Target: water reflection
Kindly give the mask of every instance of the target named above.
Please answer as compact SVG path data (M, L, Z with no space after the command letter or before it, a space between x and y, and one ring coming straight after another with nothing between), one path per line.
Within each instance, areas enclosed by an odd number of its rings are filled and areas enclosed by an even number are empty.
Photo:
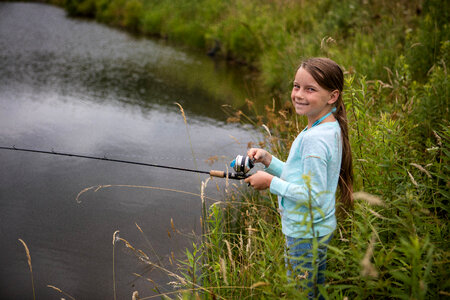
M243 105L245 98L252 96L246 87L253 86L234 70L217 65L206 57L179 51L161 43L129 36L125 33L89 21L68 19L61 9L41 4L0 3L0 144L101 156L207 170L223 168L235 155L244 153L248 141L257 139L249 127L226 124L221 104ZM38 297L48 299L59 295L45 286L49 284L59 287L76 298L112 299L112 233L117 230L137 247L152 255L152 259L159 260L168 267L171 253L178 254L191 243L185 235L167 234L171 229L170 220L185 234L199 231L200 197L148 188L134 188L129 186L151 186L199 193L202 176L167 170L69 158L3 151L0 155L0 236L3 245L0 261L0 298L17 299L29 298L32 294L26 259L22 245L17 242L21 237L30 247ZM132 257L122 245L116 252L116 274L118 299L129 298L135 288L143 292L143 296L153 293L147 281L136 279L133 273L144 274L159 284L162 291L170 290L166 283L171 280L167 275L151 270ZM83 194L79 205L75 200L78 193L86 187L105 184L124 185L129 187L112 187ZM215 184L224 185L217 179L207 190L209 196L220 197L222 192L216 192ZM188 119L187 127L174 101L182 104ZM211 165L205 160L215 155L220 159ZM144 235L137 230L136 223L143 229Z

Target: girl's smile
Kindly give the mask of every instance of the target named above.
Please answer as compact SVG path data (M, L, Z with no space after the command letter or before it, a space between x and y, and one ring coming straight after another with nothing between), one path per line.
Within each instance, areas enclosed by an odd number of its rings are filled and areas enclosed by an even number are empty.
M303 68L299 68L294 79L294 84L291 95L291 99L294 107L297 114L307 116L308 120L308 128L317 120L331 110L333 104L337 99L339 95L339 90L331 91L331 92L321 87L307 71ZM335 121L334 117L331 115L324 120L324 122Z

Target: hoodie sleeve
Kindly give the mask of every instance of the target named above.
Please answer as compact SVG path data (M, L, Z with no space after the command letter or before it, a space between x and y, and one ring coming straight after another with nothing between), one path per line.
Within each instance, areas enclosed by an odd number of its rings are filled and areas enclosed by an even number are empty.
M315 200L319 206L321 205L320 201L324 198L320 196L327 192L327 153L328 153L326 144L316 140L309 140L305 146L303 153L299 153L303 166L303 170L301 174L295 174L296 178L287 178L284 180L274 176L270 186L270 192L271 192L291 201L297 202L299 204L304 204L308 203L309 196L311 191L311 198Z
M269 166L267 168L263 169L270 174L279 177L281 176L281 173L285 164L285 163L280 160L274 156L272 156L272 160Z

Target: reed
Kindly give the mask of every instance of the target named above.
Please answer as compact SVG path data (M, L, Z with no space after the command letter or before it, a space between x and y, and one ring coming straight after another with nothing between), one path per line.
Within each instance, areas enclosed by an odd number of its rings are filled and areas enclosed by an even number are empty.
M180 114L181 113L185 124L186 130L187 135L191 151L191 153L193 160L195 168L198 169L197 161L193 147L192 140L190 134L186 116L183 108L182 105L176 102L174 104L178 106L180 110ZM201 183L201 180L199 176L198 174L198 178Z
M127 188L146 189L159 190L163 191L172 192L188 195L199 197L201 196L201 194L175 189L159 187L151 186L134 185L120 184L116 184L112 185L97 185L86 188L79 192L75 200L79 203L81 203L80 197L85 193L88 191L93 190L96 192L103 189L112 188ZM218 199L206 196L203 196L203 198L212 201L219 201Z
M31 261L31 257L29 249L26 243L21 239L18 240L22 243L22 244L24 248L26 253L28 266L30 271L31 280L33 296L33 299L36 299L35 293L35 289L33 273L32 265Z
M75 298L69 294L65 292L59 288L52 285L47 285L47 287L57 291L62 294L66 296L67 297L68 297L73 300L75 300Z
M114 299L116 299L116 287L115 268L115 245L118 240L119 240L119 236L118 235L119 231L118 230L114 232L112 242L113 247L112 252L112 267L113 285L113 291Z

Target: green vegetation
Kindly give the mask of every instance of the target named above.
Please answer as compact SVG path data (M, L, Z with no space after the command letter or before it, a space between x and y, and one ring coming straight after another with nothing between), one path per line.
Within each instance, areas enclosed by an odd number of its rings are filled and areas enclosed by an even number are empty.
M329 249L328 282L325 287L330 299L380 299L384 298L419 299L445 298L450 296L449 235L448 221L450 192L449 187L450 129L448 121L450 92L448 71L450 47L449 1L320 0L316 1L262 0L258 1L232 0L228 1L136 0L66 0L64 4L70 14L94 17L98 20L145 34L159 36L180 44L206 51L216 48L218 56L250 65L259 71L262 82L273 91L277 104L261 112L248 100L249 109L253 114L235 113L230 120L252 122L257 126L266 125L271 133L260 144L282 159L286 158L291 143L305 122L291 113L287 94L297 65L302 57L327 55L346 69L345 100L349 116L350 134L354 158L355 190L365 192L356 194L354 210L341 219ZM265 193L253 193L243 189L236 189L226 202L203 206L203 237L188 254L183 264L184 279L177 279L192 294L213 299L254 298L289 299L306 293L286 277L284 263L284 244L275 196Z
M415 79L425 80L429 69L450 52L444 44L449 38L449 12L448 2L435 0L425 1L357 1L353 0L335 1L328 0L312 1L267 0L259 1L234 0L230 1L208 0L185 1L179 0L161 0L157 1L141 0L65 0L63 4L71 15L94 17L100 21L141 33L163 37L177 43L207 51L216 48L220 48L216 54L228 59L252 65L259 70L266 84L275 90L285 91L289 87L293 69L302 57L316 56L321 55L330 57L346 67L348 71L363 74L368 78L387 79L386 67L391 68L396 65L399 56L404 55Z

